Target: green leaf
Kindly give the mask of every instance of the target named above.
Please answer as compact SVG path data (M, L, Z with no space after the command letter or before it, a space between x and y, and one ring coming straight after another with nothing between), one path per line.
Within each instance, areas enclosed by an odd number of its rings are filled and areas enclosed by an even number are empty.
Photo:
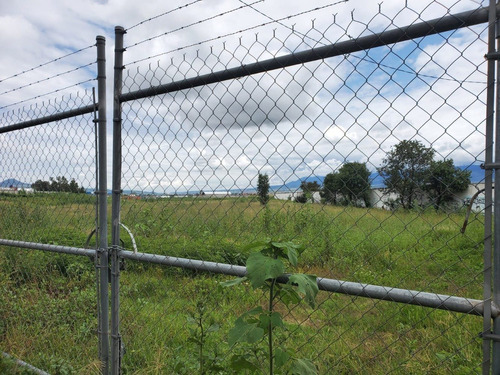
M261 314L263 311L263 310L262 306L258 306L242 314L241 317L244 318L250 316Z
M268 313L264 313L259 316L259 322L258 326L264 329L267 329L269 325L269 322L271 322L273 328L283 326L283 322L282 319L281 314L277 312L273 312L270 317Z
M249 370L253 372L258 371L258 367L256 366L246 358L248 356L242 355L234 355L231 357L230 364L231 368L237 372L239 372L243 370Z
M312 361L305 359L296 359L293 363L291 370L293 375L317 375L317 371L315 366L312 362Z
M241 277L239 278L233 279L223 282L220 283L221 286L226 287L237 285L247 280L247 277Z
M202 345L202 344L200 340L193 337L190 337L186 340L189 342L195 343L197 345Z
M297 245L292 242L285 242L281 243L277 242L271 242L272 246L282 249L283 253L287 255L288 259L293 266L296 267L298 262L299 249L301 249L301 245Z
M215 332L219 331L220 327L218 324L213 324L209 326L206 332L208 333L211 332Z
M305 295L305 299L308 304L313 308L315 307L315 298L319 290L317 284L317 280L316 276L303 274L292 274L289 278L289 284L296 285L299 292Z
M293 286L289 284L285 284L281 286L280 293L279 293L281 301L286 305L295 304L299 303L301 301L301 297L293 287Z
M229 332L228 342L231 347L238 342L246 342L252 344L257 342L261 340L264 336L264 329L261 328L255 323L250 324L244 321L242 317L239 317L235 322L234 326Z
M270 240L265 240L261 241L258 241L250 244L244 247L243 250L246 252L259 252L265 249L270 247Z
M276 348L275 350L275 354L274 359L275 357L275 364L277 368L281 367L289 360L290 356L290 355L287 351L282 349L283 348Z
M283 326L283 323L281 314L277 312L273 312L271 315L271 322L273 327L279 327Z
M246 263L247 271L247 276L253 288L256 289L265 285L266 280L274 279L283 274L284 270L284 265L282 261L278 259L274 259L270 257L266 256L261 253L252 253L248 258Z

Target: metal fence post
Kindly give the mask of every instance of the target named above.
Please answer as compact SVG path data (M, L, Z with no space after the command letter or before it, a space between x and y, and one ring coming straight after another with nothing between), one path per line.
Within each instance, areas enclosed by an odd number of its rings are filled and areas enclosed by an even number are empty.
M493 301L496 305L500 304L500 241L497 240L500 238L500 195L497 190L494 195L494 234L493 269ZM496 318L493 321L493 336L492 367L492 373L496 375L500 374L500 319ZM500 107L500 86L496 83L495 143L495 165L497 166L500 161L500 117L498 111ZM496 11L493 19L493 11L491 11L490 26L497 41L496 50L493 42L492 51L496 55L500 48L500 40L498 40L498 19ZM500 188L500 169L495 169L494 178L496 188ZM498 78L500 75L500 64L498 64L498 57L494 57L493 63L496 64L496 72ZM496 9L497 0L490 0L490 9Z
M106 136L106 70L105 47L105 38L98 35L96 39L97 43L98 99L98 161L99 165L98 182L99 189L97 193L99 206L98 231L98 261L100 269L99 292L100 323L99 325L101 329L99 334L100 350L100 355L102 374L107 375L109 364L109 343L108 334L109 328L108 299L108 254L107 223L107 176L106 155L107 151Z
M121 103L119 97L121 93L122 87L123 55L124 50L123 45L123 37L126 32L123 27L117 26L115 29L115 54L114 77L113 127L113 165L112 188L112 241L111 276L111 333L112 337L111 358L111 370L112 374L117 375L121 373L121 339L119 331L119 281L120 271L119 264L120 260L119 256L120 236L120 208L121 186L121 158L122 154L121 147L121 129L122 125L121 116Z

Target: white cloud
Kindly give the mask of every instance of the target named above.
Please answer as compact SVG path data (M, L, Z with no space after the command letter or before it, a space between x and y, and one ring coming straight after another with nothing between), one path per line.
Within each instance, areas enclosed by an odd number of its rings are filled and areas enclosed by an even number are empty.
M311 175L324 175L347 161L364 161L372 170L379 165L387 151L400 140L414 138L434 147L441 157L453 157L458 164L481 159L484 146L485 82L483 56L486 50L482 26L445 35L330 59L124 104L124 180L128 187L164 191L197 188L208 190L254 185L258 173L268 173L275 184ZM401 1L385 1L381 6L383 14L378 14L379 3L354 0L265 27L165 54L178 48L270 21L250 8L234 11L225 17L216 17L219 13L240 7L243 3L229 0L214 2L203 1L133 28L125 36L126 91L133 90L257 61L288 53L416 22L476 8L476 1L409 1L409 9L401 10ZM186 2L91 1L68 2L60 0L32 2L28 8L22 0L5 2L0 9L1 79L94 43L97 33L107 37L108 108L112 106L113 46L113 27L118 24L127 27L181 5ZM84 159L93 160L93 134L86 134L83 140L74 137L81 131L76 127L70 134L39 133L45 137L41 145L23 151L26 155L38 158L40 163L9 157L10 152L19 152L19 135L0 136L3 170L0 179L8 172L28 181L46 174L73 173L92 184L92 163L79 164ZM95 47L0 83L0 106L63 88L95 77L95 65L45 80L95 60ZM317 6L327 6L331 1L290 1L257 2L253 7L276 19ZM49 96L65 96L60 108L79 106L66 95L78 88L72 87ZM50 113L59 107L41 97ZM16 120L16 114L0 117L2 123ZM177 33L171 31L212 16ZM141 62L132 62L159 54L163 55ZM146 38L167 34L142 44ZM61 159L60 151L73 156ZM85 123L93 127L90 115ZM16 88L35 82L21 90Z

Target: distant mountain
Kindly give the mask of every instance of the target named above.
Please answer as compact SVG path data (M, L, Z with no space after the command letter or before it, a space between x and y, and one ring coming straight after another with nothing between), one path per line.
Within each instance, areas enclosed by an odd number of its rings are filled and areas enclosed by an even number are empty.
M302 178L279 185L271 185L270 189L273 193L295 191L300 189L300 186L303 181L310 182L316 182L322 187L325 176L312 176L310 177ZM469 170L471 171L471 183L484 182L484 170L477 164L473 165L463 166L459 166L459 168ZM370 180L372 188L382 188L385 186L382 176L381 177L377 171L371 173ZM139 195L169 195L172 193L161 192L125 190L122 192L126 195L134 194ZM257 189L250 186L243 189L231 189L227 191L233 194L237 195L242 193L253 194L257 194ZM0 183L0 187L14 185L20 188L23 183L11 179ZM187 195L195 195L199 194L200 190L189 190L185 191L178 191L174 194L180 196ZM94 189L85 189L88 194L94 193ZM28 183L23 187L31 187ZM224 189L216 189L220 192ZM110 189L107 194L111 194Z
M484 182L484 177L485 173L484 169L481 168L480 165L474 164L475 165L465 166L459 166L459 168L469 170L471 171L471 182L473 183Z
M471 171L471 183L475 183L484 182L484 171L479 164L474 164L472 165L462 166L458 166L459 169ZM381 188L385 186L382 176L377 172L373 172L370 176L371 184L373 188Z
M325 176L313 176L311 177L303 178L293 181L287 183L283 185L274 185L269 188L274 192L283 191L293 191L299 189L302 182L304 181L309 182L313 182L315 181L322 186ZM467 170L471 171L471 183L476 183L484 181L484 170L477 163L472 165L462 166L458 166L458 168ZM371 173L370 178L372 188L381 188L385 186L382 176L376 171Z
M28 183L24 183L15 179L8 179L1 182L0 183L0 187L5 188L13 187L21 189L27 188L31 188L31 184Z
M283 185L274 185L270 186L270 190L274 192L285 191L291 191L299 189L302 182L316 182L321 186L325 177L323 176L310 176L312 177L301 178L297 180L289 182Z

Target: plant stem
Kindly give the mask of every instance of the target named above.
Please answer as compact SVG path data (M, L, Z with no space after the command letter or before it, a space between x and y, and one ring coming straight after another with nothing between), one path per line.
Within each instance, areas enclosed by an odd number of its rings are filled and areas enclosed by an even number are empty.
M274 286L276 282L276 278L271 281L269 299L269 316L268 333L268 337L269 359L269 375L273 375L273 347L272 324L272 319L274 292Z
M199 321L200 331L201 332L200 337L199 353L200 369L200 375L203 375L204 373L204 366L203 353L204 333L203 327L202 316L200 312L200 317Z

